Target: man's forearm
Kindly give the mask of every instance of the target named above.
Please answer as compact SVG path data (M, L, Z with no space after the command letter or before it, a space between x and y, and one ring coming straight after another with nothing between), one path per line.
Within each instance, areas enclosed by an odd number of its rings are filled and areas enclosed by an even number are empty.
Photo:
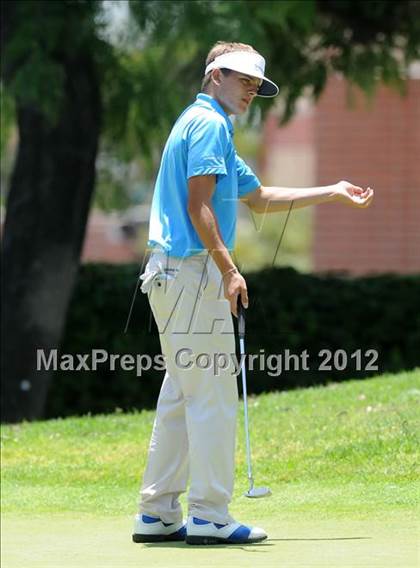
M212 257L222 274L236 267L235 266L229 252L224 243L222 238L214 211L210 203L202 202L199 206L189 209L189 215L192 223L203 244L209 251Z
M264 187L261 187L258 191L257 197L252 207L258 213L283 211L288 209L292 200L294 209L338 200L337 199L337 192L335 184L330 186L303 188Z

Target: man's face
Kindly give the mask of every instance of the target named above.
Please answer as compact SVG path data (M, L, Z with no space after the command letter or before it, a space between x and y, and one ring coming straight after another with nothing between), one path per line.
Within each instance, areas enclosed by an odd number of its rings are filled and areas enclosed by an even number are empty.
M217 82L215 89L217 98L223 107L227 114L233 114L237 115L246 112L257 93L258 89L263 80L235 71L230 71L229 75L224 75L218 68L215 72L215 78Z

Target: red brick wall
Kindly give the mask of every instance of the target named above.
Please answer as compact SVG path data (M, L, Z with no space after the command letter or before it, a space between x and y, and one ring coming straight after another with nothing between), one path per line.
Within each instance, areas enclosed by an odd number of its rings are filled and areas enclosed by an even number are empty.
M90 213L86 233L82 254L82 262L93 262L122 263L137 262L140 256L136 250L135 242L124 239L117 221L110 216L93 209Z
M262 181L266 185L272 185L296 187L314 186L314 141L313 137L314 127L313 123L314 109L308 100L303 107L301 107L291 121L286 125L279 127L279 120L274 112L268 114L263 127L258 166Z
M347 108L347 83L339 77L330 81L315 110L315 171L317 185L325 185L341 179L346 179L358 185L374 187L375 198L371 207L365 210L353 209L336 203L315 207L313 250L314 271L344 270L352 274L386 272L414 273L420 271L420 80L409 80L407 90L407 96L403 98L396 92L383 86L379 88L371 108L367 108L366 98L357 92L355 98L356 108Z

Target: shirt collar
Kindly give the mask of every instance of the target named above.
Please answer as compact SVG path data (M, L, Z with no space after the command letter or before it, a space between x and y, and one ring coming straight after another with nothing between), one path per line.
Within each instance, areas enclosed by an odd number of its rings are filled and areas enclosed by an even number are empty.
M229 117L222 107L218 101L209 95L205 93L199 93L196 98L196 101L204 105L202 106L210 107L224 117L228 127L229 132L232 136L234 130L233 125Z

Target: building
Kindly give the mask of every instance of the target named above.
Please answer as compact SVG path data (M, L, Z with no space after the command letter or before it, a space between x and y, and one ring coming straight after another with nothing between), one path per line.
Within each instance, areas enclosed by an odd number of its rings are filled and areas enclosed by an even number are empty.
M116 264L134 262L139 262L141 256L137 241L137 225L127 221L126 217L118 214L106 214L96 209L92 209L90 213L87 225L82 254L82 262L103 262Z
M278 128L276 116L271 115L265 124L261 167L262 177L267 185L301 186L324 185L344 179L364 187L369 185L375 189L375 198L371 207L362 211L334 204L314 208L312 263L314 272L338 271L354 275L389 272L402 273L420 273L420 80L413 75L407 82L406 96L401 97L399 93L383 85L378 88L375 98L370 104L361 92L353 88L350 92L348 83L338 76L332 78L315 106L303 100L296 116L286 127Z

